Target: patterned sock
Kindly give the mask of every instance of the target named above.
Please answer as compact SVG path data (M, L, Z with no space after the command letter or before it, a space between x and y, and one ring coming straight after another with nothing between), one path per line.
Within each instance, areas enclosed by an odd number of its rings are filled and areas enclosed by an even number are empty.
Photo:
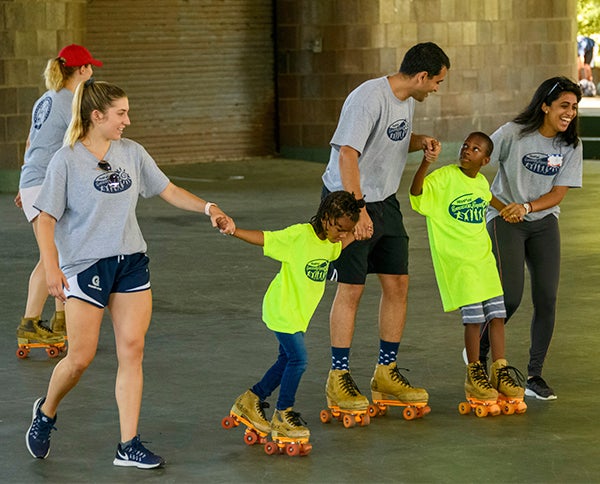
M388 365L396 361L398 351L400 342L388 342L380 339L380 348L379 355L378 364L384 365Z
M350 348L345 348L331 347L332 359L332 365L331 369L336 370L349 370L349 356Z

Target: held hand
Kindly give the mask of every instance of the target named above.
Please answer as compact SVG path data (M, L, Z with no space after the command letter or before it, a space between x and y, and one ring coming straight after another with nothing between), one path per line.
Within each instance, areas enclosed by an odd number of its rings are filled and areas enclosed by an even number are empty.
M432 163L436 161L441 151L441 143L437 140L433 138L429 138L430 142L428 143L424 143L424 149L423 147L424 154L424 158L427 163Z
M216 221L216 226L222 234L227 235L234 235L236 227L234 222L229 216L224 215L218 217Z
M58 299L64 303L67 301L63 288L70 289L66 278L61 270L58 267L50 271L46 270L46 278L48 289L49 294L54 297Z
M354 228L353 233L355 240L366 240L370 239L373 235L373 225L372 221L365 208L362 208L360 214L359 220Z
M14 199L14 204L15 202L16 207L21 208L22 208L22 202L20 192L18 192Z
M504 220L508 223L518 223L523 221L526 214L526 210L522 204L510 203L503 208L500 212L500 214Z

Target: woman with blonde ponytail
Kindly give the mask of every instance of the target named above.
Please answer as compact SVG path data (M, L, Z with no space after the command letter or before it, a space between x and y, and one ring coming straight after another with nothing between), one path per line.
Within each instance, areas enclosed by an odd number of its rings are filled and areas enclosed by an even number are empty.
M112 319L118 364L115 389L120 425L120 438L113 464L147 469L163 466L164 460L144 446L137 432L142 398L144 345L152 314L152 298L146 244L137 221L136 208L139 197L159 196L175 207L207 215L215 228L219 219L232 232L236 224L213 203L208 202L173 184L141 145L123 137L123 131L130 125L128 97L117 85L91 79L77 86L73 102L74 111L65 139L65 144L53 157L35 206L40 210L38 239L50 294L65 302L69 340L69 353L55 366L46 394L34 401L32 422L26 437L27 448L35 458L46 458L49 452L50 434L55 427L58 404L75 386L95 357L104 310L108 308Z
M95 59L85 47L72 44L63 48L55 58L49 60L44 72L45 84L48 90L35 102L32 113L32 122L26 146L26 150L19 183L19 192L15 199L15 204L22 208L28 221L32 224L34 235L37 241L37 228L39 211L33 206L46 175L46 170L52 156L62 145L64 135L71 118L71 104L76 87L93 75L92 65L100 67L103 63ZM63 342L66 335L64 305L59 300L55 300L55 310L49 328L42 324L41 317L48 294L43 264L41 257L30 275L25 313L17 329L17 339L20 346L35 342L54 344Z

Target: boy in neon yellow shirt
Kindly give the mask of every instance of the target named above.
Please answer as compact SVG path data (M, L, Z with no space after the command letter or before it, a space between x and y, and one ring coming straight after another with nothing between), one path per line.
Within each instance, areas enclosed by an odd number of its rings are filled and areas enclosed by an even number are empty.
M270 284L263 301L263 319L268 328L274 332L279 342L279 357L260 381L238 398L231 409L230 415L245 424L249 424L263 437L270 431L274 439L283 437L308 441L310 434L298 412L293 411L296 393L301 377L307 366L307 354L303 336L323 294L329 263L338 258L343 248L354 240L352 232L358 220L364 200L356 200L353 194L343 191L335 191L322 200L317 213L308 223L297 224L278 231L247 230L223 223L218 225L221 231L252 244L264 247L264 255L281 262L281 269ZM266 418L264 410L268 405L265 400L279 385L280 389L276 409L270 423Z
M512 399L522 401L524 390L512 379L505 356L504 320L506 316L502 288L485 223L485 213L491 197L488 180L480 173L481 167L489 163L493 147L491 139L484 133L474 132L467 137L460 150L460 164L444 166L427 175L428 168L437 158L441 149L439 145L426 153L414 177L410 190L410 201L413 209L426 217L433 264L444 310L448 312L460 308L464 326L465 347L468 361L465 391L467 397L489 403L497 402L499 393ZM491 368L489 381L484 367L479 361L479 341L482 325L489 325L494 363Z

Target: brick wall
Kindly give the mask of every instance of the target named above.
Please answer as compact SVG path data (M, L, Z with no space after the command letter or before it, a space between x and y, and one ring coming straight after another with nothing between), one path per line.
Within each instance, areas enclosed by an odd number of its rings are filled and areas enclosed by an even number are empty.
M417 42L432 41L441 46L451 59L452 69L439 91L418 105L415 116L415 131L432 134L447 142L458 142L472 130L493 131L497 126L513 117L527 102L541 81L555 75L576 76L576 0L277 0L277 61L279 86L280 140L282 152L290 156L323 160L327 158L329 140L335 129L342 104L348 93L363 81L397 71L406 50Z
M34 102L45 90L42 74L48 60L56 56L60 49L69 42L83 43L85 29L85 0L51 0L49 1L0 1L0 168L15 169L21 166L27 136L31 120L31 111Z

